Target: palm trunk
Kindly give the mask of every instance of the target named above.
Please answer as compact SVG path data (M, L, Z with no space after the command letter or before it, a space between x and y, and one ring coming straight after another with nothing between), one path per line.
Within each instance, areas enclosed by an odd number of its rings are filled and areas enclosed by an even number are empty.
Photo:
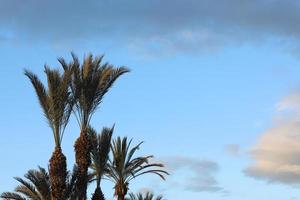
M125 200L125 196L126 196L128 190L127 186L121 183L120 183L116 185L115 188L115 195L117 196L117 200Z
M123 194L119 194L121 195L118 195L117 199L120 200L125 200L125 195Z
M92 197L92 200L105 200L104 194L103 193L100 187L97 186L94 193Z
M76 141L74 147L75 147L75 151L76 163L78 167L77 187L78 193L78 199L81 200L86 200L86 195L88 179L88 169L91 163L90 155L91 147L89 138L85 131L82 131L79 137Z
M51 195L51 199L54 200L64 200L65 198L66 183L67 173L67 169L66 158L62 152L61 148L59 147L55 147L55 149L49 161L50 163L50 171L51 191L52 189Z

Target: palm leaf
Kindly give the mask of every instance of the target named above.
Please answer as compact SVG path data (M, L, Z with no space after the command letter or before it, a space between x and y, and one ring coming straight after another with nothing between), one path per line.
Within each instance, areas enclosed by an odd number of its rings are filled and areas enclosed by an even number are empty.
M43 111L49 125L52 129L56 146L59 147L63 136L64 130L68 122L71 112L73 105L73 103L69 89L69 85L72 75L72 71L67 68L63 60L59 60L65 70L62 75L57 69L51 69L47 66L45 66L45 73L47 77L47 84L48 88L46 91L46 88L36 75L29 71L25 69L25 74L30 80L34 88Z
M91 54L84 58L83 63L80 65L79 59L72 53L73 62L68 65L64 60L61 60L62 65L69 66L64 69L68 69L72 68L73 73L71 87L72 95L74 99L76 116L78 117L78 121L82 129L88 127L89 121L92 116L101 102L104 96L112 86L115 81L123 74L130 71L124 67L116 68L111 65L107 63L101 64L104 56L99 56L94 58L92 54Z
M134 155L141 146L142 142L132 148L131 149L131 144L132 140L128 141L127 137L122 138L118 137L112 142L111 148L112 156L109 160L107 168L106 175L108 179L115 183L115 195L119 196L126 195L128 187L130 180L145 174L153 174L157 175L164 180L166 175L169 173L164 170L164 165L160 163L153 163L149 161L154 156L146 156L134 157Z
M27 199L18 194L13 192L5 192L1 194L0 197L6 200L25 200Z

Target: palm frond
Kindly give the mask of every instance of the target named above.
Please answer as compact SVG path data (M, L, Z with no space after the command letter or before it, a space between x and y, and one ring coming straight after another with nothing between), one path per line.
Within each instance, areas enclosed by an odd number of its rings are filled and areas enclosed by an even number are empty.
M4 199L5 200L25 200L27 199L18 194L13 192L5 192L1 194L0 197Z
M72 171L72 173L68 172L68 175L67 179L65 195L67 200L72 200L76 199L77 195L76 184L78 173L77 175L78 171L78 168L75 164Z
M0 195L0 197L6 200L29 200L27 199L34 200L51 200L51 182L49 177L49 173L43 167L38 167L38 170L30 170L24 175L25 179L18 177L14 178L20 183L14 190L14 192L5 192ZM77 195L77 190L76 192L75 184L77 180L77 170L78 170L76 166L74 166L72 173L68 171L66 185L65 197L61 199L72 200L76 199Z
M47 199L51 197L50 180L49 176L45 169L41 167L39 167L39 170L29 170L25 176L32 184L36 189L37 192L41 199L43 199L46 197Z
M28 198L34 200L41 200L40 196L37 191L34 185L26 181L21 178L17 177L15 177L16 180L22 184L18 186L15 189L15 191L24 195Z
M64 130L67 124L73 107L73 103L69 89L69 84L71 80L72 72L66 65L63 60L59 60L65 70L62 75L57 69L51 69L47 66L45 66L45 73L47 77L47 84L48 88L46 88L36 75L29 71L25 69L25 74L30 80L34 88L43 111L46 118L53 132L54 137L56 146L60 146L61 141L63 136Z
M91 168L95 177L96 182L97 180L97 185L99 186L102 176L105 172L107 167L107 163L109 156L111 141L112 133L113 135L114 126L111 128L106 128L106 127L102 129L101 134L97 134L95 130L91 128L89 130L90 137L92 142L92 149L91 153L92 163Z
M54 128L51 119L49 115L49 106L50 108L49 102L49 98L46 90L45 87L38 77L33 73L28 70L25 70L24 74L29 78L36 92L36 94L45 116L47 119L51 128L54 130Z
M107 63L101 64L104 56L99 56L94 58L92 54L85 57L81 65L78 58L73 52L72 54L73 61L68 66L73 65L67 68L72 68L73 75L72 76L71 90L75 105L74 108L79 122L82 129L88 127L89 121L94 113L101 102L104 96L108 91L116 80L123 74L130 71L125 67L116 68L111 65ZM63 65L67 65L65 61L61 61Z
M131 148L131 144L132 140L128 141L127 137L122 138L118 137L114 139L111 146L112 158L109 160L107 168L106 175L108 179L115 183L115 194L121 196L127 193L128 187L130 180L145 174L153 174L157 175L164 180L166 175L169 173L163 169L164 165L160 163L154 163L150 162L153 157L152 155L146 156L134 157L134 155L141 146L142 142L135 146Z
M161 195L155 197L155 195L151 192L147 192L143 194L143 193L140 192L136 194L132 193L129 193L129 197L126 197L125 200L163 200L163 196Z

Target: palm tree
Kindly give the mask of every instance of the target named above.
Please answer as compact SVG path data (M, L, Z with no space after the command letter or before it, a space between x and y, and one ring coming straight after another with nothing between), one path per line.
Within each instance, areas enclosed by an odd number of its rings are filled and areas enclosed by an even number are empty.
M92 175L93 178L96 182L96 188L94 193L92 197L92 200L105 200L104 195L101 189L100 184L102 177L104 174L107 167L107 163L109 155L111 141L112 133L113 135L114 126L111 128L103 128L101 134L97 134L95 130L93 129L90 130L91 139L92 143L92 147L91 156L92 160L91 169L93 170Z
M69 65L61 57L60 62L66 70L71 70L73 71L71 87L74 103L74 113L79 124L80 128L80 135L74 144L75 150L76 163L78 167L78 181L77 185L79 194L79 200L85 200L88 180L88 169L91 163L90 153L91 151L91 144L87 132L91 118L102 101L104 96L112 86L115 81L123 74L130 71L124 67L117 68L107 63L101 64L103 56L94 58L92 55L85 57L83 63L81 64L76 56L72 53L73 60Z
M5 192L0 195L0 197L6 200L28 200L26 199L35 200L51 200L52 193L51 186L51 181L48 172L43 168L38 166L38 170L30 170L23 176L27 179L23 179L19 177L15 177L15 179L21 184L15 188L14 192ZM72 176L68 171L67 173L66 190L65 194L66 198L64 199L70 200L74 199L74 196L76 196L74 188L74 187L76 179L75 173L76 175L76 168L74 168Z
M61 143L66 125L67 125L71 112L72 108L72 104L71 97L69 90L69 86L71 75L72 75L70 70L66 70L62 75L58 70L49 68L45 65L45 71L47 78L48 84L48 88L47 90L43 84L36 75L29 71L25 69L25 74L30 80L35 90L41 106L48 123L52 130L54 138L55 144L55 148L53 153L49 161L50 163L50 175L52 194L52 200L63 200L64 198L66 187L67 169L66 158L62 152Z
M150 159L154 156L149 156L137 157L133 158L134 153L138 150L142 142L130 149L131 140L127 143L127 137L122 138L118 137L117 139L113 140L111 149L112 153L112 161L110 158L108 163L107 178L111 180L115 185L114 187L115 191L114 195L117 196L117 200L124 200L126 194L129 188L129 182L133 179L144 174L152 173L157 175L165 181L165 176L169 173L162 169L165 165L158 163L150 163Z
M144 195L141 193L136 194L132 193L129 194L129 197L125 198L125 200L163 200L163 196L160 195L155 197L154 198L154 194L150 192L148 192Z

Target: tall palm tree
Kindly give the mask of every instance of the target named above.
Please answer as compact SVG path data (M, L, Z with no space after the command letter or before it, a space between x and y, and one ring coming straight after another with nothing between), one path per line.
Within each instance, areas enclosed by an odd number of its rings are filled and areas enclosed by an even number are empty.
M5 192L0 195L0 197L6 200L28 200L26 199L35 200L51 200L52 193L51 186L51 181L48 172L43 168L39 166L38 170L30 170L24 175L25 179L18 177L14 178L21 184L15 188L14 192ZM67 174L66 188L65 195L67 200L72 200L76 196L74 188L75 183L76 179L76 168L74 168L72 176L68 171Z
M91 169L93 170L92 175L93 176L95 181L96 181L96 188L92 197L92 200L105 200L104 195L101 189L100 184L102 177L106 171L110 148L112 133L113 135L114 126L111 128L103 128L101 134L97 134L95 130L91 128L90 135L91 135L92 147L91 156L92 160Z
M147 194L137 193L138 194L131 193L130 192L129 197L125 198L125 200L163 200L163 196L160 195L155 197L153 193L149 192L145 193Z
M116 68L108 63L102 64L103 56L93 58L92 54L86 57L81 65L76 55L72 54L73 60L69 65L63 59L59 59L61 63L67 71L71 68L73 72L71 86L74 103L74 113L79 124L80 128L80 134L74 145L75 151L76 163L78 167L78 181L77 185L79 194L79 200L85 200L88 180L88 169L91 163L90 153L91 151L91 144L87 132L91 118L102 101L104 96L112 86L115 81L123 74L130 71L124 67Z
M48 123L52 130L54 138L55 144L55 148L53 153L49 161L50 163L50 176L51 182L52 196L52 200L64 200L64 192L66 188L67 169L66 158L62 152L61 143L66 125L67 125L71 112L72 108L72 104L71 97L69 90L69 86L71 75L71 70L66 70L62 75L58 70L49 68L45 65L45 71L47 78L48 84L48 88L47 90L43 84L36 75L29 71L25 69L25 74L30 80L35 90L41 106Z
M109 159L108 166L107 174L107 178L111 180L115 185L114 187L115 191L114 195L117 196L117 200L124 200L126 194L127 194L129 187L129 183L131 180L144 174L152 173L157 175L165 181L165 175L169 174L163 169L164 165L159 163L150 163L150 159L154 157L152 156L133 157L134 153L138 150L142 142L132 148L130 147L132 140L128 142L127 137L122 138L118 137L117 139L113 140L111 149L112 153L112 159Z

